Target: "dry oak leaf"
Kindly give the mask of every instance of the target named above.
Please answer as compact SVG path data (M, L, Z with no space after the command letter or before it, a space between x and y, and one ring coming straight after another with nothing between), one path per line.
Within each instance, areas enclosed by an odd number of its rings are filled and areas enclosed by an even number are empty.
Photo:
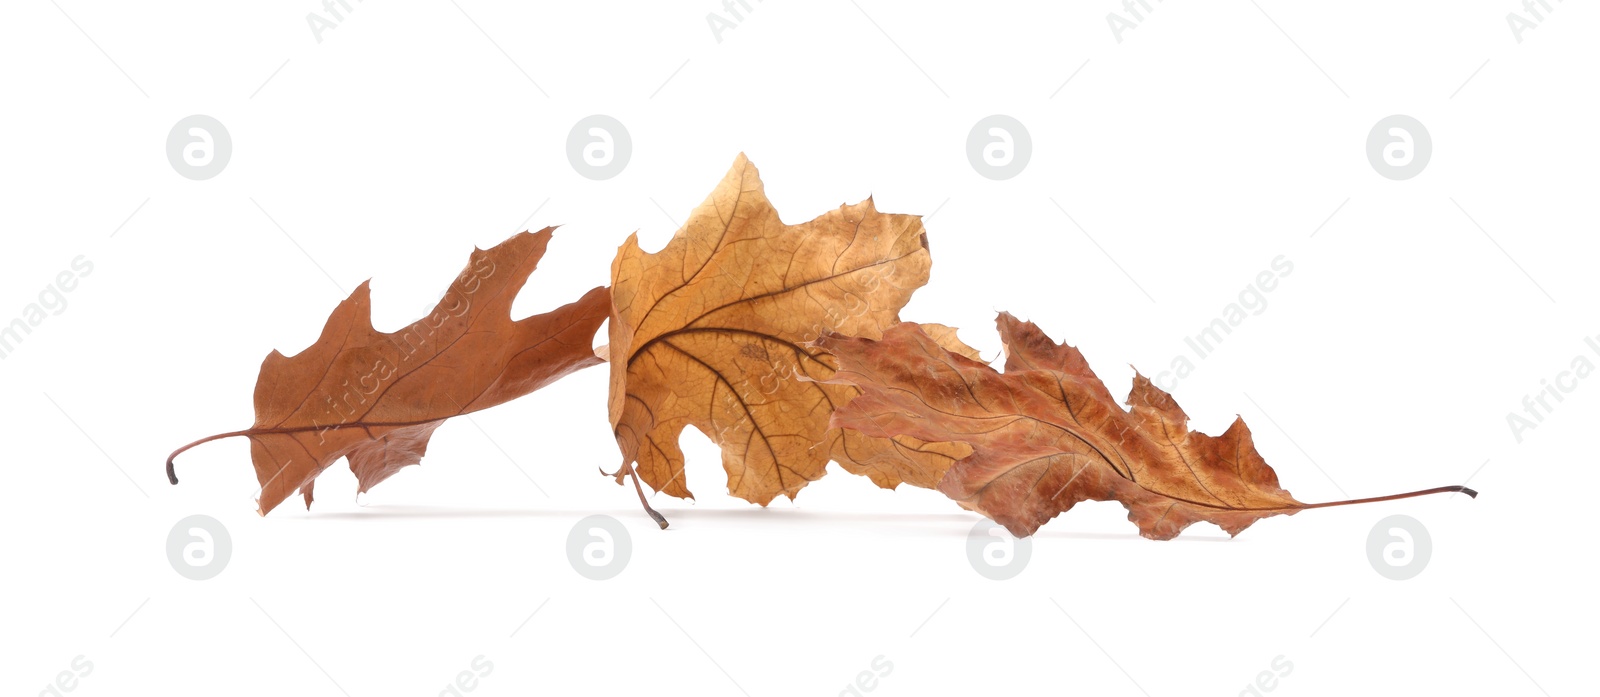
M886 438L870 437L858 431L832 427L829 432L831 458L853 474L866 476L881 488L894 489L901 483L929 489L936 489L949 467L972 452L972 447L962 442L950 441L929 442L903 435ZM979 352L958 339L956 328L934 323L916 323L918 327L944 349L975 361L982 361Z
M785 225L765 195L757 170L741 153L721 182L658 253L644 253L633 235L620 248L612 266L610 421L624 461L618 481L631 471L657 491L690 498L678 438L684 427L693 425L720 446L730 494L764 506L780 494L793 498L802 487L822 476L831 453L850 471L871 475L881 485L892 486L908 476L930 487L966 446L922 443L906 438L883 444L861 435L830 432L827 421L833 409L857 394L853 387L817 382L833 376L833 358L806 343L829 331L874 338L899 322L898 311L927 280L931 263L923 227L918 216L879 213L871 200L844 206L799 225ZM938 476L916 474L931 468Z
M1170 540L1195 521L1213 522L1233 536L1263 517L1292 514L1304 509L1455 491L1477 495L1465 487L1446 487L1385 497L1316 504L1301 503L1279 486L1277 476L1254 448L1249 428L1237 418L1224 434L1215 437L1188 430L1188 417L1169 394L1137 374L1124 411L1074 347L1054 342L1037 327L1002 312L996 321L1008 356L1003 374L982 363L949 352L911 323L888 329L882 341L827 335L815 342L836 355L840 366L833 380L862 388L862 394L835 412L831 424L878 437L905 435L927 440L957 440L971 445L974 453L952 465L937 488L955 501L1000 523L1018 537L1029 535L1050 519L1085 500L1122 502L1143 537Z
M474 412L526 395L570 373L601 362L592 349L593 338L609 312L608 292L597 286L576 301L547 313L513 321L509 312L514 299L546 251L553 228L534 233L521 232L489 250L474 250L467 265L429 316L392 333L376 332L371 323L370 281L362 284L332 312L317 342L291 358L273 350L262 363L254 397L256 419L251 428L206 438L174 451L167 464L170 482L177 484L171 459L195 445L231 435L249 437L253 464L261 487L258 510L263 516L299 489L310 507L315 477L341 457L347 457L363 493L405 466L419 463L434 430L450 417Z

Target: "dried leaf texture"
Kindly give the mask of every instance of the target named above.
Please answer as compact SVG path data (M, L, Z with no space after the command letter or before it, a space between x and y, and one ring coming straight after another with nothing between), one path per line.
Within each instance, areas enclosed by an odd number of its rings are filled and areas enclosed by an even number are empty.
M543 314L512 322L511 304L545 252L553 231L549 228L536 233L519 233L488 251L477 250L430 315L394 333L380 333L372 327L369 283L364 283L332 312L318 341L292 358L273 350L262 363L254 400L257 419L250 429L197 441L237 435L249 437L256 476L260 484L259 512L264 515L299 489L310 507L316 476L341 457L347 457L363 493L407 465L420 463L433 431L448 418L484 409L528 394L572 372L601 362L592 349L593 337L609 314L609 297L605 288L594 288L577 301Z
M832 424L879 437L906 435L929 440L957 440L970 444L975 452L951 466L938 488L954 500L993 519L1018 536L1031 535L1039 526L1083 500L1120 501L1144 537L1169 540L1195 521L1209 521L1235 535L1262 517L1293 513L1306 507L1279 486L1275 473L1255 450L1248 427L1239 419L1217 438L1188 430L1188 417L1170 396L1139 374L1127 400L1131 411L1120 408L1076 348L1052 341L1034 325L1002 313L997 321L1007 352L1006 373L950 352L912 324L890 328L882 341L829 335L816 342L837 356L841 366L834 380L863 388L863 394L835 413Z
M902 439L899 444L828 430L830 412L857 394L852 386L822 383L834 375L833 357L807 343L828 331L874 338L899 322L898 311L928 278L931 259L919 217L879 213L870 198L797 225L784 225L766 196L756 168L741 154L722 181L660 252L644 253L633 236L622 245L612 267L611 375L610 418L622 456L653 489L690 498L677 439L684 428L692 425L720 446L731 494L764 506L779 495L791 496L823 474L830 453L851 471L867 474L883 486L905 481L929 487L966 447Z

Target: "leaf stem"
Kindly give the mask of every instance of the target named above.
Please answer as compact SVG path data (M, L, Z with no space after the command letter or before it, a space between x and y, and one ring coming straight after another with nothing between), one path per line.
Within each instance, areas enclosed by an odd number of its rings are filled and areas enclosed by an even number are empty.
M1458 485L1454 486L1446 486L1391 495L1302 505L1304 509L1333 507L1340 506L1393 500L1409 498L1440 493L1459 492L1475 498L1478 492L1465 486Z
M169 455L166 462L166 473L171 486L180 483L175 474L174 461L177 456L196 446L213 441L231 437L250 435L256 431L253 430L241 430L213 435L195 441L178 448Z
M169 455L166 465L167 475L170 483L174 485L178 483L174 469L174 461L177 456L194 447L209 442L230 437L301 433L317 431L326 432L351 428L360 428L369 431L373 428L401 428L425 424L444 419L427 419L414 421L396 422L363 422L359 421L334 424L290 427L260 428L253 428L217 434L200 439L179 448Z
M640 484L639 477L633 466L632 462L626 462L618 473L618 476L629 476L632 480L641 504L645 510L661 529L668 529L668 521L658 512L650 506Z

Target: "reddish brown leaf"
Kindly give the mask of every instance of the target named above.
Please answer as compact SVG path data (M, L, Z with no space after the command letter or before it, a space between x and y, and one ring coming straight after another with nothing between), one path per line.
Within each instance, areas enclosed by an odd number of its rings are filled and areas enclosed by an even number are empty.
M510 306L546 250L553 229L547 228L537 233L520 233L489 250L478 250L429 316L394 333L380 333L372 327L369 284L365 282L332 312L318 341L292 358L273 350L262 364L255 394L256 421L250 429L208 437L179 449L172 457L200 443L231 436L248 436L260 488L259 511L263 516L298 489L310 507L315 477L341 457L347 457L363 493L407 465L419 463L434 430L449 417L475 412L533 392L567 374L601 362L591 348L594 335L609 313L609 296L606 288L594 288L577 301L544 314L512 322ZM168 479L177 484L169 456Z
M1263 517L1292 514L1302 509L1454 491L1476 494L1465 487L1447 487L1386 497L1318 504L1302 504L1279 486L1277 476L1255 449L1249 430L1239 418L1219 437L1188 430L1188 417L1171 396L1137 374L1125 410L1119 407L1076 348L1050 340L1037 327L1002 312L997 321L1007 352L1006 373L947 350L909 322L887 330L881 341L827 334L815 343L838 357L839 367L832 380L861 388L862 394L834 412L831 424L877 437L910 436L927 441L958 441L970 444L974 453L950 466L938 488L964 506L992 518L1019 536L1031 535L1039 526L1083 500L1120 501L1144 537L1169 540L1195 521L1213 522L1233 536Z

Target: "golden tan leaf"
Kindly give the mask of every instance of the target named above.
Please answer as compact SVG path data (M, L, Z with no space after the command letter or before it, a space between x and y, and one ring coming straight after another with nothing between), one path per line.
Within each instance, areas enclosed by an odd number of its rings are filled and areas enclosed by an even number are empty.
M930 447L906 438L899 446L829 433L829 414L856 394L854 387L822 383L834 373L833 357L807 343L827 332L873 337L899 322L898 311L927 279L931 262L919 217L878 213L871 200L844 206L803 224L785 225L767 198L755 167L741 154L725 177L661 251L646 254L631 236L621 247L612 267L611 370L610 420L625 462L619 482L631 465L649 486L678 497L690 497L677 438L685 426L694 426L721 447L730 493L763 506L779 495L792 497L804 486L823 475L830 453L852 470L869 474L881 485L906 479L919 460L940 473L965 446ZM913 475L924 487L939 478Z

